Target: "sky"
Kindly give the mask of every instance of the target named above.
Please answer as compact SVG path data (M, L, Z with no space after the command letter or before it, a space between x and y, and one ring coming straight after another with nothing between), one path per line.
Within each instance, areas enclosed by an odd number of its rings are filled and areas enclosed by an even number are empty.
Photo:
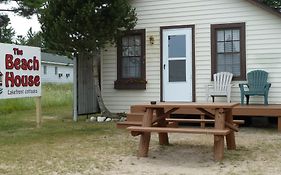
M11 25L14 29L16 34L14 35L18 36L19 35L26 36L27 32L28 31L30 27L32 27L32 31L35 32L41 31L40 30L40 23L39 23L36 15L34 15L29 19L19 16L18 16L11 12L2 12L2 14L6 14L9 16ZM9 2L11 3L7 4L0 3L0 9L9 9L12 7L13 7L17 6L16 2Z

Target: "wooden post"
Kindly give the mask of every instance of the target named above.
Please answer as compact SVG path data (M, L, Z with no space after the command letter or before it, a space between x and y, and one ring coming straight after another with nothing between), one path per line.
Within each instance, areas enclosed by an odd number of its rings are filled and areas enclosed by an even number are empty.
M138 156L142 157L146 157L148 156L149 144L150 143L151 133L149 132L145 132L141 134L140 139L139 148L139 152ZM153 113L153 109L151 108L147 108L143 118L143 121L142 126L147 127L151 126L152 124Z
M40 128L42 123L42 113L41 100L41 96L37 97L35 97L36 107L36 124L37 128Z
M77 94L78 89L77 82L78 84L77 79L77 55L75 55L74 58L73 62L74 61L73 77L73 121L77 122L78 120L78 109Z
M233 130L230 130L230 132L227 136L226 134L227 149L229 150L233 150L236 149L235 137L234 132ZM233 125L233 120L232 109L228 109L228 111L226 113L226 121L231 124Z
M279 116L278 119L278 132L281 132L281 116Z
M162 145L169 145L168 133L160 133L158 134L159 138L159 144ZM165 118L163 118L159 120L157 125L160 127L166 127L167 125L167 121L166 123ZM157 109L156 112L156 117L162 116L164 113L164 108L159 108L161 109Z
M224 155L224 136L218 135L214 135L214 159L217 161L222 160ZM215 112L215 129L224 129L225 127L225 114L223 109L216 109Z

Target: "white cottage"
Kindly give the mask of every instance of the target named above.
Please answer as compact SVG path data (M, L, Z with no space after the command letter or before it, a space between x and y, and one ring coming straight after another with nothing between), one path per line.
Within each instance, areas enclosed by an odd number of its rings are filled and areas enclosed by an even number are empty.
M65 56L61 56L56 54L46 53L42 52L41 55L41 59L42 65L41 63L42 71L42 82L45 83L73 83L73 60L72 60Z
M269 80L272 84L269 93L269 104L281 103L281 14L255 0L214 0L210 1L200 0L132 0L133 7L135 7L138 17L138 23L134 30L123 37L117 47L109 47L102 52L101 73L101 88L105 103L112 112L127 112L132 104L151 101L171 101L196 102L205 101L206 91L206 86L211 80L212 74L221 71L228 71L234 74L232 93L231 98L232 102L240 102L240 93L238 84L246 80L246 73L252 70L261 69L269 72ZM252 97L250 102L263 103L263 97Z

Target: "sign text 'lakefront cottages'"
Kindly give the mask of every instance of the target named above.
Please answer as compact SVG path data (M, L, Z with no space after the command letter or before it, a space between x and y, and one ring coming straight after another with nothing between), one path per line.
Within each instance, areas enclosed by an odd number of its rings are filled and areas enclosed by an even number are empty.
M40 48L34 47L23 46L10 44L4 44L0 43L0 99L13 98L30 97L34 97L41 96L41 52Z

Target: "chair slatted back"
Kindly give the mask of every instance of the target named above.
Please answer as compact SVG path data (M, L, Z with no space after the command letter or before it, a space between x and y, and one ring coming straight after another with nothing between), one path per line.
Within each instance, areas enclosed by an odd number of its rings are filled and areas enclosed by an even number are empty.
M264 91L265 85L267 84L268 74L266 71L260 70L256 70L249 72L247 75L248 83L250 92L251 91Z
M217 73L213 75L214 85L214 91L219 92L223 92L227 91L227 89L230 84L232 80L233 74L229 72L220 72L218 73Z

